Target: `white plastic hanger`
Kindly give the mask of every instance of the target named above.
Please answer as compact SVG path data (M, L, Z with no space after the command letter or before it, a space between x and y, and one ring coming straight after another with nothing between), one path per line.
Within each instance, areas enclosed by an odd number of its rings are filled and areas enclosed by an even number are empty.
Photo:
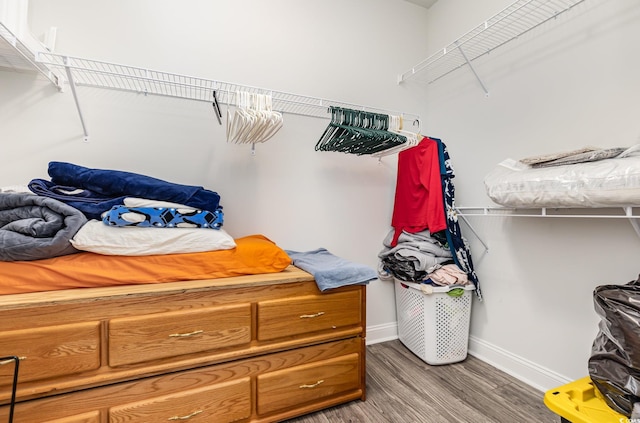
M371 154L371 156L379 158L396 153L397 153L415 146L423 139L423 136L418 133L407 131L403 129L403 122L404 120L402 116L393 115L389 115L389 126L388 131L393 132L406 137L407 141L400 145L375 153Z
M283 118L281 113L272 110L272 99L271 95L251 93L242 91L236 91L236 108L234 112L227 111L227 141L237 143L248 143L252 144L264 142L273 137L283 125Z

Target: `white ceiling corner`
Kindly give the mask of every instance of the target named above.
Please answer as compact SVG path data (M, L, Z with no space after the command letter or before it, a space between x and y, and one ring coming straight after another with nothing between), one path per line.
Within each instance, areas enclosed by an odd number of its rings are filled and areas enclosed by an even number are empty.
M427 9L437 2L437 0L404 0L411 3L427 8Z

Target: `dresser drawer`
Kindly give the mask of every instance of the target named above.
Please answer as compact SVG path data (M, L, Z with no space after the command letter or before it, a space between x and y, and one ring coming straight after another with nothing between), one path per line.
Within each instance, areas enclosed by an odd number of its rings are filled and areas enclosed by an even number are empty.
M145 423L181 421L209 423L214 422L268 422L283 421L306 412L364 397L364 365L365 357L364 340L358 336L350 338L197 368L93 388L20 402L15 406L14 423L97 423L92 419L99 418L99 423ZM7 422L9 406L4 404L0 409L0 422Z
M10 331L0 332L0 356L20 356L19 373L19 383L75 374L100 368L100 322L83 323ZM9 364L0 366L0 386L6 388L12 385L14 368L13 361Z
M360 388L360 357L358 353L345 356L273 372L258 376L257 391L258 395L257 404L258 415L262 415L285 409L291 408L327 398Z
M251 384L249 376L237 380L185 391L175 394L158 397L109 408L109 423L123 423L179 422L183 421L208 423L212 422L221 423L226 423L248 418L251 413Z
M109 365L116 366L137 363L163 358L248 344L251 340L251 303L244 303L235 305L205 308L201 309L113 319L109 323Z
M283 337L322 331L331 331L337 328L362 324L362 305L361 290L350 291L316 295L311 295L258 302L258 326L257 333L258 339L262 341L275 339Z

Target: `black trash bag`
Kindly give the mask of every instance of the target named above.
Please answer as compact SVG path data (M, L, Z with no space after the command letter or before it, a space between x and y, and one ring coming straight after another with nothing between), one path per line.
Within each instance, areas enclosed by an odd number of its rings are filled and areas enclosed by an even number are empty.
M597 313L601 318L599 325L599 331L593 343L591 356L588 365L589 374L593 383L603 396L608 406L619 413L630 417L635 403L640 401L640 275L638 280L630 282L624 285L605 285L594 288L594 306Z

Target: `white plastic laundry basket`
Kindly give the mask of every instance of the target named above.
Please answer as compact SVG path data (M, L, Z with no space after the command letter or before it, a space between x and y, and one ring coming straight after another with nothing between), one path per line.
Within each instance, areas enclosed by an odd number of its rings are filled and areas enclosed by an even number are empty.
M435 365L458 362L464 360L467 356L473 285L464 286L462 296L449 296L450 287L435 287L430 285L411 283L395 280L395 290L399 340L416 355L429 364Z

